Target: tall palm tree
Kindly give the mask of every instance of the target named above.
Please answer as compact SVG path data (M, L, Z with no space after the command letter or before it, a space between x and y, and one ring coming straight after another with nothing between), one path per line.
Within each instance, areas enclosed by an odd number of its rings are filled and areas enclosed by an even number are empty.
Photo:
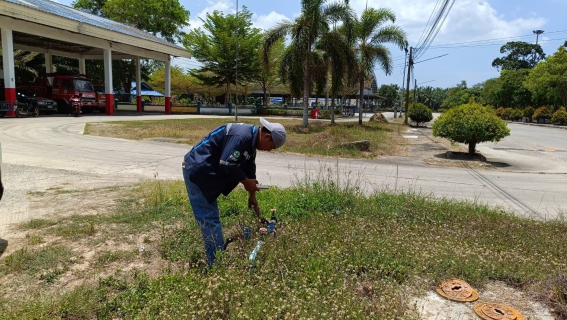
M358 68L357 72L359 87L359 124L362 124L362 104L364 92L364 82L372 72L377 62L386 74L390 74L392 70L392 60L390 51L385 45L385 43L390 43L395 45L402 49L408 46L406 34L400 27L393 25L382 26L387 22L395 23L396 17L393 11L383 8L378 9L370 8L365 9L360 18L355 21L354 28L354 38L358 64Z
M311 90L311 69L313 62L313 57L312 53L318 40L323 39L328 36L331 31L331 26L340 22L345 25L347 30L352 30L352 22L355 17L354 13L348 4L348 0L327 4L327 0L302 0L301 3L302 8L301 13L294 21L282 21L275 27L267 31L264 40L264 52L269 52L269 48L280 39L291 35L291 43L287 51L282 60L282 64L290 64L282 68L288 71L288 79L290 83L292 93L298 89L297 83L303 81L303 86L302 90L303 96L303 126L308 127L308 114L309 98ZM269 58L265 56L266 61Z

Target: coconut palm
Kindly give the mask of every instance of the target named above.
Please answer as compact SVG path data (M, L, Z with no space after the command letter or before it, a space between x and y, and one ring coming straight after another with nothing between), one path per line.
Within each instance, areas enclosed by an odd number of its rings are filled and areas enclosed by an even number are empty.
M408 46L406 34L400 27L393 25L383 26L387 22L395 23L396 17L393 11L383 8L377 9L369 8L364 10L359 20L357 19L354 24L354 45L356 49L358 64L358 68L357 72L359 87L359 124L362 124L362 105L365 81L373 72L376 63L378 63L386 74L390 74L392 70L392 60L390 51L385 45L387 42L395 45L402 49Z
M308 127L308 113L309 97L311 90L311 69L314 57L312 53L315 49L317 42L327 37L331 32L331 26L341 23L345 26L347 31L352 30L351 26L355 16L349 5L348 0L327 4L327 0L301 0L301 14L293 21L282 21L275 27L267 31L263 42L264 52L269 52L270 47L279 40L287 36L291 36L291 43L282 60L280 70L285 72L282 76L282 81L289 81L291 94L303 93L303 126ZM302 82L303 88L297 86Z

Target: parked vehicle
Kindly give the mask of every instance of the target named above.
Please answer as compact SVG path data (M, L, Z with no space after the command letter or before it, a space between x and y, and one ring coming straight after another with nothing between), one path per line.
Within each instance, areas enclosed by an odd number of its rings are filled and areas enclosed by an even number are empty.
M20 118L28 116L35 117L39 116L39 109L35 106L34 105L20 102L18 102L17 107L15 111L16 117Z
M41 97L32 91L24 89L17 89L16 96L18 101L37 108L39 113L41 113L49 115L58 111L57 103L53 100Z
M94 87L96 94L96 100L98 104L98 111L102 113L105 113L106 109L106 104L105 87L104 85L96 84L98 85L94 85Z
M31 90L41 97L45 97L56 101L58 106L58 113L71 113L71 106L70 99L82 92L82 101L81 106L83 112L91 112L100 108L95 90L89 78L84 75L77 75L71 76L54 73L49 73L39 77L32 83L24 85L20 85L20 88ZM52 78L51 82L47 78Z

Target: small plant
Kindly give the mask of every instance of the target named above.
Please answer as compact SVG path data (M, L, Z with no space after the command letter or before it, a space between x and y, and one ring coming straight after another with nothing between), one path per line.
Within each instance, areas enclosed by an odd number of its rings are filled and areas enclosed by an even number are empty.
M536 109L533 115L533 119L538 120L550 119L552 118L552 114L550 109L546 106L539 107L541 108Z
M567 112L565 108L566 107L560 107L553 115L551 121L554 124L558 124L563 125L567 124Z
M497 108L495 111L495 113L498 117L502 117L505 109L502 107Z
M432 111L425 105L421 103L411 104L410 106L407 114L409 118L410 119L415 122L418 126L423 123L431 121L433 118Z
M514 121L518 121L522 120L523 115L523 111L518 109L513 109L509 116L510 120Z
M524 109L523 114L523 116L529 119L527 120L531 122L533 115L535 111L533 107L529 106L528 106Z
M512 108L508 108L504 109L504 110L502 114L502 118L505 119L511 119L511 114L513 113L514 109Z
M451 109L440 116L433 124L433 135L449 139L452 142L456 142L468 144L469 148L469 154L474 154L476 149L476 144L479 143L489 141L497 142L511 133L505 122L498 118L492 110L488 107L482 106L471 99L470 103Z

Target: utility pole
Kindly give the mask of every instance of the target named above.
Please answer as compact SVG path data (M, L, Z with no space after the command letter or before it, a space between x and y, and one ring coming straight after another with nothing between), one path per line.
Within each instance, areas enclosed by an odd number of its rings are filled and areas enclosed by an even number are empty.
M407 59L408 51L407 46L405 49L404 47L405 53L404 67L403 74L402 89L402 93L400 97L399 110L400 108L400 117L402 117L403 101L404 96L403 95L405 82L405 78ZM397 116L397 109L395 109L394 112L394 118L398 117Z
M236 57L235 66L236 64L235 71L235 121L238 121L238 80L237 82L238 76L238 42L239 32L238 25L239 27L238 16L238 0L236 0Z
M406 124L408 123L407 116L407 111L409 107L409 98L410 82L410 78L411 72L413 65L413 59L412 55L413 53L413 49L414 48L410 47L409 57L408 68L407 80L406 87L406 102L405 106L406 114L406 118L404 119L404 123Z

